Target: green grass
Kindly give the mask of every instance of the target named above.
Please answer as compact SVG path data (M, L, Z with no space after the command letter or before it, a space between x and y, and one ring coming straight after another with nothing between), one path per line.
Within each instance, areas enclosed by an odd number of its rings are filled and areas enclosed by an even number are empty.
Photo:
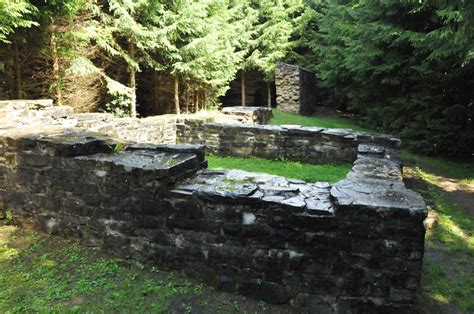
M436 186L437 180L433 174L419 168L414 168L418 176L428 183L428 194L433 203L431 210L435 211L438 216L434 229L427 233L426 240L426 247L431 257L425 260L423 279L424 292L431 298L442 303L448 302L455 304L465 311L470 313L474 311L474 222L473 216L457 206Z
M474 164L459 162L452 161L437 157L430 157L416 154L408 151L402 150L401 155L402 159L411 163L423 169L427 173L435 171L438 173L452 178L459 179L461 184L474 184Z
M252 172L259 172L307 181L305 182L312 182L323 181L333 183L345 178L345 177L351 168L351 164L330 164L318 165L306 164L298 162L284 161L275 161L253 157L249 158L225 157L221 157L211 155L207 157L210 169L239 169Z
M166 310L167 301L174 296L186 293L196 288L187 282L178 286L173 278L168 277L160 278L155 269L144 271L130 265L124 259L113 259L94 256L90 251L76 243L72 243L62 240L53 239L47 236L39 236L33 233L26 235L20 235L23 241L29 244L25 249L15 249L11 243L3 243L3 248L0 252L0 313L11 312L69 313L96 312L151 312L160 313Z
M220 292L203 284L191 280L181 272L170 272L153 267L143 266L130 260L103 255L100 250L92 249L73 240L69 240L35 231L30 224L26 223L21 227L0 225L0 313L189 313L193 312L220 313L258 313L268 311L276 307L260 301L250 300L242 296Z
M348 119L342 118L332 118L324 117L304 116L288 113L282 112L277 110L273 110L273 117L270 122L270 124L275 125L280 125L291 124L307 126L313 126L325 128L348 128L359 131L368 131L368 129L362 127L356 123Z

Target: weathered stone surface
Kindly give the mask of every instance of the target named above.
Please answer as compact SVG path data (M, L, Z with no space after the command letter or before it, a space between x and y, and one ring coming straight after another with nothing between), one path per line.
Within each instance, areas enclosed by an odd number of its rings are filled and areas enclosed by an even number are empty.
M277 99L276 97L278 109L287 112L299 114L309 114L314 112L316 104L316 97L315 90L316 86L314 73L310 71L297 66L278 62L275 71L275 80Z
M163 144L155 133L162 120L114 119L106 115L53 118L49 113L32 115L20 108L22 115L0 120L0 213L10 209L18 217L32 217L48 232L77 237L120 255L174 269L180 269L226 291L233 291L273 303L291 303L297 312L409 312L413 310L420 281L424 243L426 207L419 195L406 189L402 181L397 139L382 135L373 135L345 130L331 130L293 126L258 126L215 123L214 119L180 119L179 123L195 133L198 143L220 147L224 153L237 150L254 154L260 149L276 156L300 151L313 156L353 161L353 167L347 178L333 185L323 182L310 184L299 180L235 170L218 171L202 170L206 165L203 145ZM109 136L114 133L124 134L118 142ZM83 130L104 128L108 134ZM88 120L90 127L77 127ZM128 135L134 140L124 141Z
M359 154L367 154L363 152L359 152L359 148L365 150L376 145L386 151L385 147L390 148L398 148L399 140L383 134L373 134L357 132L349 129L329 129L313 127L306 127L295 125L255 125L216 123L204 123L196 120L188 119L177 125L177 141L181 143L193 143L205 145L207 152L219 155L246 157L250 155L270 159L275 159L279 158L317 164L324 163L353 162Z
M269 122L272 117L272 109L264 107L248 107L239 106L235 107L227 107L223 108L221 112L224 114L232 115L238 117L238 121L243 123L250 124L265 124Z

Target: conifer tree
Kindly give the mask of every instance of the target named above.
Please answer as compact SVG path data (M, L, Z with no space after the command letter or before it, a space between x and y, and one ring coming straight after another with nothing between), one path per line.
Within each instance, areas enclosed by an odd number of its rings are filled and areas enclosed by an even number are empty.
M326 0L312 1L315 19L311 23L312 32L303 34L316 57L314 68L324 90L339 89L347 100L347 106L365 116L368 125L400 134L412 148L428 153L439 152L454 154L468 154L474 144L474 134L472 130L474 74L472 28L473 1L416 1Z
M35 12L35 7L27 1L21 0L7 1L9 0L0 0L0 42L9 42L7 36L13 32L18 28L23 27L30 27L37 24L32 18L31 14Z
M257 9L259 16L257 22L249 56L246 59L245 67L257 69L264 74L264 78L268 83L268 101L267 106L271 107L271 98L270 83L274 78L274 72L276 63L284 59L289 52L295 48L295 41L292 37L300 18L300 14L303 9L303 4L301 0L259 0ZM243 88L245 88L245 80L242 80ZM241 76L244 77L244 72Z

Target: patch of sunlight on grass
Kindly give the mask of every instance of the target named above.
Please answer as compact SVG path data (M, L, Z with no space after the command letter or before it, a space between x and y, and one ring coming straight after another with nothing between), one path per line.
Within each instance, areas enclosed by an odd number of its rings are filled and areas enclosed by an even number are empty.
M472 179L463 179L459 181L459 183L463 188L468 189L474 190L474 178Z
M424 170L424 173L428 176L430 176L430 171L434 170L442 172L443 175L461 180L460 184L474 184L474 164L470 163L458 162L447 160L443 158L435 157L430 157L417 154L404 150L401 151L401 156L403 160L408 161L414 164ZM435 175L431 175L431 179L434 179Z
M459 250L463 250L469 255L474 256L474 224L472 216L464 211L453 203L453 202L436 187L436 180L433 174L431 174L419 168L416 168L417 173L427 182L430 184L429 191L431 197L435 203L435 207L434 210L439 214L438 225L432 236L443 243L444 250L451 253Z
M13 259L17 257L18 257L19 253L17 249L6 247L8 246L2 246L4 247L0 247L0 262Z
M42 235L22 234L20 240L27 243L20 252L9 246L8 241L0 250L0 288L0 312L39 312L43 313L82 312L148 312L166 312L167 303L171 297L195 288L191 284L177 285L174 278L155 278L155 273L151 274L131 266L128 262L122 259L106 259L97 256L76 244ZM0 234L5 235L4 229L0 229Z
M433 210L437 212L438 216L438 220L432 232L427 235L427 245L434 253L432 254L443 256L449 263L436 259L425 261L423 285L425 290L431 298L444 303L448 302L455 304L465 311L470 312L474 312L474 300L472 297L474 294L474 265L473 261L474 253L474 224L473 217L454 204L436 185L436 176L420 168L415 168L416 173L429 184L428 192L434 203Z
M210 169L238 169L253 172L265 173L274 175L283 176L288 178L297 179L312 183L313 182L321 181L333 183L345 178L352 166L351 164L326 164L320 165L306 164L298 162L286 161L275 161L253 157L249 158L227 157L221 157L212 155L208 155L207 158Z
M455 276L457 277L454 282L453 279L449 279L442 265L435 263L429 263L424 266L424 287L431 298L443 303L453 303L457 305L468 313L472 312L474 309L474 300L471 298L474 293L474 280L469 275L458 269L454 269ZM452 268L450 272L454 272Z
M276 125L294 124L295 125L311 126L325 128L345 128L352 129L358 131L371 131L367 129L362 127L353 121L343 118L318 117L314 116L305 116L283 112L273 109L273 117L269 124Z

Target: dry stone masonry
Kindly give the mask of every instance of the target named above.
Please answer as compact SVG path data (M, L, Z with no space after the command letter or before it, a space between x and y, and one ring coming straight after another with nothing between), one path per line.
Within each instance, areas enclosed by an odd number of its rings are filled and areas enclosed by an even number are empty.
M57 107L47 106L41 109L10 103L0 109L5 119L0 119L0 209L12 211L16 217L28 217L36 220L48 232L73 236L126 257L172 269L180 269L225 291L235 292L272 303L290 303L296 312L327 313L415 313L415 303L420 282L424 243L426 207L419 195L405 188L402 180L397 139L357 134L353 167L347 178L333 185L324 182L310 183L281 177L235 170L221 171L206 170L204 146L189 144L149 144L115 139L103 132L116 135L138 133L136 123L114 134L112 129L92 133L89 128L113 127L115 119L102 115L96 125L84 116L56 114ZM144 142L159 139L152 131L156 124L144 122L148 133ZM254 126L241 125L243 133ZM345 137L347 132L338 130L333 132ZM291 132L282 127L279 132Z
M357 132L347 129L329 129L314 127L306 127L295 125L249 125L222 123L211 123L196 119L183 119L177 126L177 141L181 143L190 143L201 144L206 147L207 152L218 155L244 157L253 156L270 159L285 159L317 164L324 163L330 163L353 162L358 155L358 145L362 143L378 143L391 148L399 148L400 140L387 135L383 135L364 132Z
M309 114L314 112L316 104L316 83L314 74L310 71L297 66L278 62L275 71L275 80L277 99L277 108L282 111L297 114Z

